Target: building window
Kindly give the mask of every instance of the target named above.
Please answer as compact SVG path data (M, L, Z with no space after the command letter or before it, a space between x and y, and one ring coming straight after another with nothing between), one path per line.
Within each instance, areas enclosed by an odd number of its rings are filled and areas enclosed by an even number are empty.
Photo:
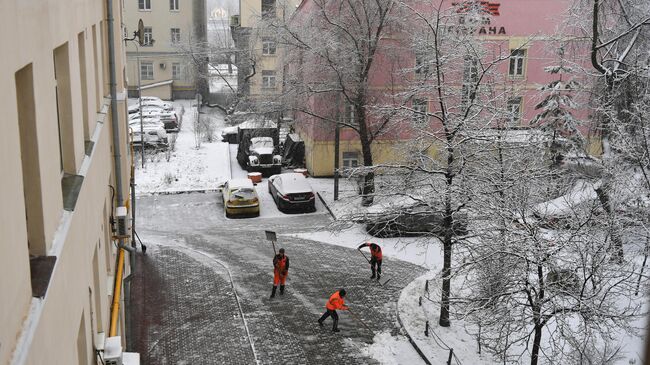
M276 53L276 43L274 39L265 37L262 41L262 54L265 55L275 55Z
M138 0L138 7L140 11L147 11L151 10L151 0Z
M152 28L150 27L144 27L144 39L143 46L151 46L153 45L153 41Z
M342 155L343 164L343 168L353 168L358 167L358 163L359 153L357 152L343 152Z
M429 72L429 66L427 61L424 55L422 54L416 54L415 59L415 74L420 76L424 76L428 74Z
M170 11L178 11L179 9L179 0L170 0Z
M507 108L509 124L512 126L519 126L521 118L521 114L522 98L520 97L515 97L509 99L507 103Z
M467 55L464 59L463 80L461 100L462 104L466 105L475 100L476 90L478 79L479 73L478 75L479 64L477 59Z
M262 0L261 8L262 14L262 18L275 18L276 16L276 1L274 0Z
M152 80L154 79L153 74L153 63L151 62L142 62L140 65L140 71L141 79L144 80Z
M343 117L343 122L349 125L355 125L355 110L354 105L350 103L346 103L344 108Z
M174 43L179 43L181 39L181 37L180 28L171 28L171 42Z
M427 101L423 99L414 99L412 103L413 115L412 120L416 123L425 123L428 119L427 114L428 110L427 105Z
M523 76L524 74L525 66L526 50L522 49L516 49L511 51L510 61L509 66L509 76Z
M181 67L180 63L172 63L172 78L175 80L180 80L181 78Z
M276 71L264 70L262 72L262 87L265 88L273 88L273 90L276 86Z

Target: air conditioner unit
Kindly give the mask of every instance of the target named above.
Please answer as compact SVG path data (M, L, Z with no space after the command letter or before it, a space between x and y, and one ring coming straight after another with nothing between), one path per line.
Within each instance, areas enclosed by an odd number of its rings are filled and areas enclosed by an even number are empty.
M159 67L164 70L166 68L166 64L165 63L161 63L160 62Z
M107 338L104 347L104 354L103 359L105 365L121 365L124 363L122 362L123 352L121 342L121 336L115 336Z
M240 16L238 15L232 15L230 18L230 26L233 27L239 27L240 25Z
M121 206L117 207L115 216L116 218L116 236L129 236L128 217L128 212L126 206Z

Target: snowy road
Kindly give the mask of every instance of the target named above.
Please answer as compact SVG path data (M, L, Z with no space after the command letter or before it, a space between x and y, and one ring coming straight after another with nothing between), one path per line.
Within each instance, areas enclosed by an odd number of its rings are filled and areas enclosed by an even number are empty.
M340 334L330 333L331 321L324 329L315 324L329 295L341 286L347 288L349 305L375 333L398 335L395 307L400 290L425 270L415 265L390 259L384 263L385 276L393 278L386 288L369 279L369 268L363 257L352 249L324 244L295 237L280 236L279 246L283 246L291 260L291 265L286 294L271 300L269 296L272 284L272 247L264 238L264 229L284 234L312 231L329 224L329 216L322 210L314 214L284 215L232 220L224 217L220 194L216 193L193 193L161 196L146 196L138 199L138 234L150 248L146 257L139 256L140 271L133 284L134 297L143 299L134 304L136 350L142 354L144 364L256 364L255 356L260 364L325 364L329 363L364 364L378 362L367 354L367 346L373 342L373 334L346 313L341 313ZM398 349L382 349L388 353L401 350L401 361L388 363L418 364L420 360L412 349L402 348ZM239 313L235 293L230 286L227 268L232 275L245 320L245 325ZM250 331L250 343L246 328Z

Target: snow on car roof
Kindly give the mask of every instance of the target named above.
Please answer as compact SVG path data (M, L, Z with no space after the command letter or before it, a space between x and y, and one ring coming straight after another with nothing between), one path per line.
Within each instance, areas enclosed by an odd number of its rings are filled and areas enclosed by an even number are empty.
M232 188L249 188L253 189L255 187L254 186L251 180L247 178L236 178L238 179L233 179L228 182L229 187Z
M277 175L282 181L282 188L285 193L291 193L312 192L312 188L305 176L300 173L284 173Z
M239 129L247 129L268 128L277 128L277 124L271 120L250 119L238 125Z

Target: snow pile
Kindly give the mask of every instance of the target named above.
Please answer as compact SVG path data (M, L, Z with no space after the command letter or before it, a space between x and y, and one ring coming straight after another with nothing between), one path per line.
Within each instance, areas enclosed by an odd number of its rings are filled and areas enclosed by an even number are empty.
M423 361L404 336L393 336L387 331L376 334L371 345L362 348L362 354L375 359L381 364L386 365L415 364L421 364Z

